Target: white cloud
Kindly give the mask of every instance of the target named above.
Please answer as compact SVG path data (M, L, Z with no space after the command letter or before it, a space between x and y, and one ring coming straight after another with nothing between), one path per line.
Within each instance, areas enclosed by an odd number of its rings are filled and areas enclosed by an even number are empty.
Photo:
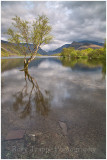
M10 19L16 15L20 16L22 18L30 21L31 22L37 15L44 14L49 18L49 21L52 26L52 35L54 36L54 40L49 44L42 47L43 49L48 50L52 50L63 45L63 44L70 43L75 40L75 41L87 39L88 40L93 40L101 42L105 40L106 34L106 2L102 1L2 1L1 10L1 38L6 40L7 36L8 35L3 35L3 32L7 32L5 31L11 26L12 20Z

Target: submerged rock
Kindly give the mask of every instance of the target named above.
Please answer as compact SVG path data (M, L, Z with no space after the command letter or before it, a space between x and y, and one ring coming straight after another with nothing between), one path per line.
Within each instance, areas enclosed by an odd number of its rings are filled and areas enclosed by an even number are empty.
M12 140L17 139L15 140L19 139L22 139L23 138L25 134L25 130L13 130L9 131L5 139L6 140Z

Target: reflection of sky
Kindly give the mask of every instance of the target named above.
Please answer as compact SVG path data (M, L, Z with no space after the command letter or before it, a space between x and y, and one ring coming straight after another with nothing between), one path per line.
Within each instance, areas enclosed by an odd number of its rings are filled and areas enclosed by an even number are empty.
M67 102L71 103L71 99L76 99L86 98L90 98L91 94L92 91L96 91L101 89L104 90L105 88L105 80L102 79L102 77L101 68L98 73L98 71L82 72L80 69L79 72L74 72L71 68L62 66L60 63L57 63L53 61L45 60L47 61L42 61L36 68L33 66L29 68L29 74L34 78L35 78L43 94L45 95L45 91L49 91L51 98L51 106L54 107L64 107ZM24 72L22 72L17 69L11 69L13 70L6 71L1 74L2 80L2 103L13 99L12 95L20 91L21 91L25 84L24 77Z

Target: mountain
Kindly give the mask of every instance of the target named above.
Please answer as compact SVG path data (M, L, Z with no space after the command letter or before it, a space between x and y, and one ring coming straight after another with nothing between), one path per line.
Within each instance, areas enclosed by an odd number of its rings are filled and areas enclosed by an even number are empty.
M57 53L61 53L61 52L63 48L67 48L71 45L70 44L66 44L52 51L48 51L48 55L57 54Z
M102 43L94 41L85 40L83 41L79 41L79 43L86 43L93 44L97 45L102 46L105 44L103 43Z
M77 50L81 50L90 48L94 49L98 49L103 47L104 44L102 43L100 43L92 41L85 41L77 42L73 41L71 45L68 47L74 47L76 51ZM99 46L99 44L100 44L100 45Z
M95 41L91 41L85 40L83 41L77 41L79 42L74 41L70 44L66 44L52 51L50 51L49 50L48 55L50 54L50 55L54 54L61 53L62 49L65 48L73 47L77 50L80 50L89 48L98 49L103 47L104 45L104 43L100 43Z
M1 46L2 56L4 55L2 54L16 55L20 55L21 53L20 48L19 49L17 48L16 47L17 44L8 42L8 41L1 40ZM42 55L47 55L47 52L43 50L39 47L38 53ZM32 51L33 49L33 44L29 44L29 47ZM24 46L27 47L27 45L28 44L24 43ZM29 54L29 50L27 50L27 54ZM20 43L20 47L22 45L22 43Z
M47 55L47 52L42 49L39 47L38 53L42 55ZM29 47L31 51L32 51L34 47L33 48L33 44L29 44ZM29 54L29 50L27 50L28 55ZM26 48L27 46L27 44L25 43Z
M76 51L77 50L81 50L89 48L98 49L103 47L104 45L104 43L97 42L95 41L91 41L86 40L82 41L77 41L79 42L74 41L70 44L66 44L54 50L50 51L47 52L40 48L39 47L38 53L42 55L52 55L54 54L61 53L64 47L65 48L74 47ZM1 40L1 46L2 56L11 55L20 55L21 52L19 48L18 50L16 47L16 44ZM32 51L33 47L33 44L29 44L29 47ZM27 50L27 54L29 54L29 50ZM27 47L27 46L26 42L24 45ZM21 43L20 45L22 45Z

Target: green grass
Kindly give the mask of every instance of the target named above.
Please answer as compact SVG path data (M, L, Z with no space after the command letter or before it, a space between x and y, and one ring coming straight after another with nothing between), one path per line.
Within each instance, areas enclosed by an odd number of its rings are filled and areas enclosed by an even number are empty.
M5 57L10 56L16 55L17 56L21 55L20 52L14 45L10 44L3 44L5 43L1 44L1 55L2 57L7 56Z
M5 57L14 56L23 56L25 55L21 53L23 52L20 50L21 49L12 44L8 43L9 44L5 43L7 44L3 43L1 45L1 57ZM37 53L37 56L41 56L41 54ZM27 54L27 56L30 56L30 54Z

